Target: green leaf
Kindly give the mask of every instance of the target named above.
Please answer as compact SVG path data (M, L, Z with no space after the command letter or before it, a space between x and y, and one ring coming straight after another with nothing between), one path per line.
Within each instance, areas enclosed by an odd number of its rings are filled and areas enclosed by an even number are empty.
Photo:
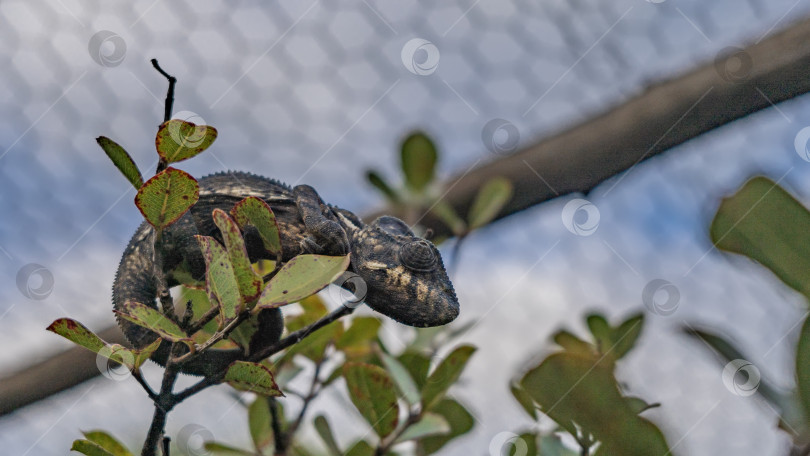
M151 356L159 347L163 339L157 337L157 339L145 347L139 350L127 349L114 343L113 347L120 347L119 350L125 350L133 355L133 362L131 365L125 362L130 369L139 369Z
M713 221L710 230L712 242L720 249L743 254L759 262L773 272L786 284L810 298L810 225L810 212L788 193L774 182L764 177L755 177L744 184L737 193L723 200Z
M442 399L449 387L457 381L461 374L469 359L476 350L476 348L470 345L462 345L451 352L437 367L430 375L422 391L422 398L423 410L429 410Z
M162 340L159 338L140 350L128 349L118 344L107 344L94 333L78 322L67 318L62 318L53 322L47 329L99 355L121 364L126 365L130 370L139 368L152 354L159 346Z
M256 197L247 197L235 205L230 212L231 216L243 230L249 225L255 227L259 234L263 242L264 248L273 255L280 256L282 252L282 249L277 221L273 212L269 205L264 201Z
M204 442L204 449L214 455L219 456L255 456L255 453L226 445L215 442Z
M420 440L420 445L424 454L432 454L437 452L451 440L470 431L474 425L474 418L461 404L452 399L445 398L436 405L433 409L433 413L444 417L450 428L449 432L443 435L438 435L424 438Z
M430 369L430 358L422 353L408 349L407 348L397 359L408 371L410 375L420 390L423 388L427 381L428 374Z
M239 291L247 303L256 299L261 292L263 284L262 278L253 269L250 262L243 237L236 222L229 217L227 213L217 208L212 211L212 218L222 234L224 243L228 253L235 277L239 286Z
M348 451L346 452L346 456L374 456L374 448L364 440L360 440L350 447Z
M385 370L377 366L361 363L346 363L343 369L344 375L351 400L362 415L372 427L379 437L383 438L392 432L398 425L399 409L392 379Z
M361 358L367 356L371 353L372 341L376 339L381 323L379 319L375 317L361 317L353 318L351 325L336 342L336 348L342 350L348 358L353 359Z
M652 408L660 407L660 403L649 404L641 398L630 396L625 396L625 400L630 408L634 413L639 414L643 412Z
M92 431L82 432L87 440L94 443L107 451L114 456L133 456L131 452L120 442L107 432L99 430L94 430Z
M121 311L115 311L120 317L137 325L148 329L158 334L165 339L175 342L181 342L188 343L190 340L180 327L157 310L142 304L133 302L129 302L124 305Z
M394 203L398 203L401 199L397 193L384 179L381 175L374 171L371 170L366 172L366 177L369 183L380 191L389 201Z
M286 263L272 279L268 282L259 298L257 305L253 309L254 313L263 308L275 308L299 301L321 290L337 278L349 266L349 256L332 256L304 254L295 257Z
M568 351L585 354L589 354L594 351L594 347L590 344L580 339L580 338L566 330L561 330L553 335L553 341Z
M397 386L397 388L409 404L413 405L418 404L421 398L419 390L407 369L395 358L383 352L380 352L380 357L386 369L389 373Z
M803 409L805 417L810 417L810 319L805 319L799 338L796 354L796 367L797 387L798 393Z
M415 132L406 138L403 143L401 149L401 165L405 176L406 184L410 189L419 192L423 191L430 182L434 179L436 162L438 156L436 148L431 139L425 134L421 132Z
M129 154L118 144L106 137L100 135L96 140L99 145L117 168L138 191L143 184L143 178L137 166Z
M271 447L274 443L274 438L271 423L272 420L267 397L259 395L251 404L248 409L248 421L250 434L255 448L260 452L266 448Z
M95 353L97 353L106 346L105 342L101 340L98 336L79 322L68 318L60 318L51 323L46 329L59 335L81 346L86 348Z
M234 342L244 349L249 353L250 341L259 329L258 315L250 315L249 318L245 319L230 332L228 336L228 339Z
M666 454L669 450L662 433L651 423L638 416L621 394L613 373L613 362L594 355L590 356L571 352L562 352L551 355L522 378L520 384L542 408L543 412L559 424L567 428L570 422L574 422L585 432L592 433L602 444L601 454L634 456L634 455Z
M176 299L180 302L185 302L192 301L193 322L202 317L212 306L210 299L206 290L186 287L181 287L180 296ZM216 320L210 320L201 330L211 335L217 331L218 327Z
M512 197L513 193L513 186L510 180L503 177L495 177L486 182L480 189L477 194L468 213L467 219L470 231L479 228L491 222L499 213Z
M156 149L160 157L168 164L178 162L196 156L210 146L217 137L217 130L213 127L191 123L178 119L172 119L160 125L155 141Z
M464 221L457 213L453 207L447 202L443 200L436 201L430 211L430 212L440 219L450 230L455 236L460 236L468 232L467 224Z
M613 330L603 315L595 314L587 316L586 321L590 331L596 341L599 352L604 353L612 347L613 343Z
M314 420L314 426L329 451L331 452L332 456L341 456L342 452L337 444L330 426L326 418L322 415L318 415Z
M147 181L139 190L135 198L135 203L146 220L158 230L162 229L174 223L194 205L199 198L199 187L197 181L186 172L169 167Z
M642 330L644 317L643 314L638 314L629 318L620 325L613 333L613 344L611 348L610 353L617 359L621 358L627 354L634 346Z
M72 445L71 451L75 451L88 456L115 456L114 454L107 450L103 448L99 445L90 441L81 439L82 440L75 440Z
M727 362L739 359L748 359L745 355L730 342L722 337L704 330L695 329L691 327L682 327L683 333L701 342L701 345L707 345L719 354ZM756 392L761 395L775 407L782 411L783 418L789 407L788 403L793 402L783 394L775 389L765 378L761 378ZM797 348L797 360L799 356L799 353Z
M227 251L213 237L196 235L195 236L199 243L206 265L206 288L208 292L210 301L217 303L220 309L221 325L237 317L244 307L244 303L240 294L237 279Z
M336 321L329 324L309 335L300 342L289 349L287 353L291 357L297 354L304 356L315 362L323 361L327 355L326 348L340 338L343 333L343 323L340 321Z
M424 438L430 436L441 435L449 433L452 429L443 416L433 413L425 413L419 421L409 426L396 440L396 442L402 442Z
M254 392L261 395L273 397L284 396L278 387L270 370L261 364L243 361L237 361L230 365L226 374L224 380L236 389Z
M514 381L510 385L510 390L513 396L530 417L535 420L539 419L537 409L531 396L522 388L518 382Z
M551 434L545 435L540 438L539 446L537 454L544 456L579 456L580 453L565 447L561 440L558 436Z

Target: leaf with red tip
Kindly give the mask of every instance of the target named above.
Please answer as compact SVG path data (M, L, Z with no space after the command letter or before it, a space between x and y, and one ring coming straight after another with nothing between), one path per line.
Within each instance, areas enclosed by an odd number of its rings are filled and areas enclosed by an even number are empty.
M265 249L272 254L279 256L282 250L279 231L275 216L269 205L264 201L256 197L247 197L235 205L231 210L231 216L243 230L248 224L254 226L262 239Z
M335 280L349 266L349 256L330 256L303 254L295 257L285 264L273 278L266 285L253 311L257 313L259 309L280 307L292 303L297 302L321 290Z
M223 380L235 388L241 390L254 392L261 395L275 397L280 396L284 396L278 387L270 370L261 364L242 361L235 361L229 368Z
M139 190L135 198L135 204L148 222L158 230L165 228L175 222L195 204L199 197L199 187L197 181L186 172L170 167L148 180Z
M148 329L158 334L165 339L175 342L190 342L189 338L177 324L155 309L140 303L134 302L129 302L124 305L122 311L115 311L120 317L137 325Z
M160 156L167 164L182 161L197 155L209 147L217 137L217 129L206 125L198 125L178 119L172 119L160 125L155 141L157 151Z
M228 253L214 238L207 236L195 236L200 244L206 264L206 287L211 303L218 303L222 320L221 323L231 320L237 316L243 309L243 301L239 291L239 285Z
M143 184L143 178L137 166L129 154L118 144L112 140L103 136L99 136L96 140L99 145L117 168L138 191Z
M220 209L214 209L212 216L215 223L222 234L223 238L239 288L241 294L247 303L254 300L261 294L263 284L262 277L257 274L253 269L249 260L244 240L237 224L228 214Z

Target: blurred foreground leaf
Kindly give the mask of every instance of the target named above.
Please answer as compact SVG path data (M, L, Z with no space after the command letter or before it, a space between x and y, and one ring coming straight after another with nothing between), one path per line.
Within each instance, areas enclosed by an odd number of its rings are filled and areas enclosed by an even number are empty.
M747 182L733 195L723 200L711 225L711 239L716 246L727 251L743 254L759 262L773 272L786 284L810 298L810 212L781 187L774 182L764 177L755 177Z

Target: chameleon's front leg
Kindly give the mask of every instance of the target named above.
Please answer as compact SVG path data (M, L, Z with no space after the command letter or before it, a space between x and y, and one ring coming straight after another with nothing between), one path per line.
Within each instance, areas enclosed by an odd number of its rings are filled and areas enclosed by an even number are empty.
M329 209L314 189L307 185L297 185L293 190L296 205L309 235L301 241L302 247L305 252L337 256L349 254L349 244L347 234L341 225L327 216Z

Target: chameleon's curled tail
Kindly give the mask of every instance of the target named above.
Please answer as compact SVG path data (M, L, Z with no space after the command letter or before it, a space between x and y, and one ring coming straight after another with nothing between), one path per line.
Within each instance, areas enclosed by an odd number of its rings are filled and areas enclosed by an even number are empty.
M157 283L153 270L154 229L145 221L135 233L125 250L118 268L113 286L113 308L118 311L123 311L125 304L132 302L140 303L157 309ZM244 358L242 349L209 349L183 365L182 372L193 375L211 375L220 371L237 359ZM127 321L116 314L118 324L129 342L136 348L142 348L150 344L158 337L156 333ZM282 332L283 324L281 313L275 308L260 320L264 338L269 342L274 342ZM150 359L164 366L169 355L171 345L168 341L164 341ZM174 251L166 252L167 258L177 258L178 253ZM177 284L169 282L169 286Z

